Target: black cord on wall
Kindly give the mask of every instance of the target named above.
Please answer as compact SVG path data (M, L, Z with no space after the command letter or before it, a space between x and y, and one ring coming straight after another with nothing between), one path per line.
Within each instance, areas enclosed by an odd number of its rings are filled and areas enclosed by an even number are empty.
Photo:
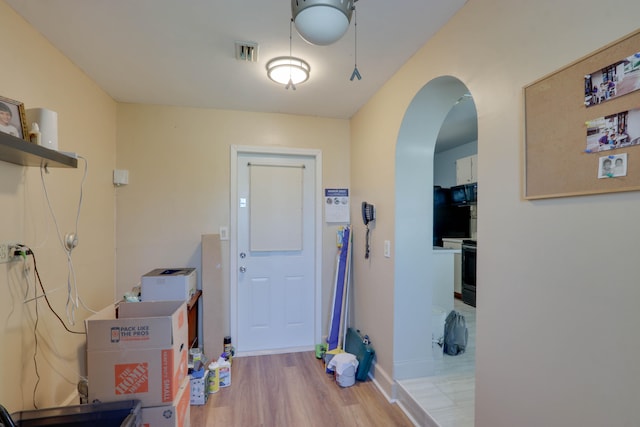
M35 318L33 331L34 339L34 350L33 354L34 370L36 378L36 382L33 389L32 402L35 409L38 409L36 398L37 390L41 380L37 360L39 345L38 335L37 331L39 322L39 311L38 300L43 297L52 313L56 316L66 331L72 334L86 335L86 331L82 332L72 330L68 328L59 314L55 311L50 302L37 268L36 258L34 252L29 248L23 245L17 245L20 247L14 251L14 256L21 256L25 257L29 254L32 258L34 267L34 274L42 292L42 296L38 296L38 288L34 283L34 298L35 306L34 310Z
M77 334L86 335L86 331L76 331L70 330L64 322L60 315L55 311L50 302L47 294L38 271L37 266L35 255L31 249L23 246L24 250L24 254L32 256L34 267L34 272L43 294L42 296L45 300L48 306L51 311L58 319L66 331L73 334ZM36 314L37 312L37 303L36 305Z

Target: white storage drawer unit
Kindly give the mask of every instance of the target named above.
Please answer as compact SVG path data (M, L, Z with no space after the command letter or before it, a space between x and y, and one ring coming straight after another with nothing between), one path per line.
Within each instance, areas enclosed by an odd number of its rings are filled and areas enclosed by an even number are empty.
M178 300L187 301L196 293L197 281L197 274L195 268L158 268L142 276L141 281L141 296L143 301L157 301Z

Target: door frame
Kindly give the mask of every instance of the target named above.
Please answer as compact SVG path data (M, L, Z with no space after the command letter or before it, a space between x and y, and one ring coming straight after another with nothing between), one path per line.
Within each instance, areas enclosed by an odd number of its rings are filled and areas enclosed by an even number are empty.
M229 261L230 307L230 332L232 337L237 337L238 329L238 261L237 253L238 249L238 204L238 170L237 166L238 156L243 154L260 155L304 156L313 158L315 166L314 207L315 216L314 233L315 240L314 273L314 308L315 312L314 319L314 342L319 343L321 339L322 281L322 224L322 151L317 149L306 149L287 147L275 147L231 145L230 156L230 231L229 235L230 243ZM247 352L238 356L255 354L260 352ZM288 352L287 348L278 352Z

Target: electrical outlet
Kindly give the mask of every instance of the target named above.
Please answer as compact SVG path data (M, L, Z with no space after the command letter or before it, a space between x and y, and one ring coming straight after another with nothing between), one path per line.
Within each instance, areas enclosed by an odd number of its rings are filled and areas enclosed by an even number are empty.
M0 263L8 262L8 245L3 243L0 243Z
M12 249L15 245L14 243L0 243L0 263L6 263L12 261L15 257L13 256Z

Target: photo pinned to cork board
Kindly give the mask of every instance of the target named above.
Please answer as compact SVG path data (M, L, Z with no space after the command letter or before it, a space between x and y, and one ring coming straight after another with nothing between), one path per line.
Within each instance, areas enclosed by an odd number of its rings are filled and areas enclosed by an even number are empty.
M0 132L14 136L23 140L27 135L27 126L24 105L22 102L13 100L5 97L0 96Z
M625 111L591 120L586 123L587 128L586 137L586 147L585 151L588 153L615 150L640 144L640 109L632 109L634 110Z
M524 167L523 174L523 199L530 200L640 190L640 29L557 71L529 85L524 88L525 110Z
M627 175L627 153L622 154L605 156L600 157L599 161L598 174L599 179L607 178L622 177Z
M640 89L640 52L636 52L630 55L589 74L585 75L585 106L590 107L613 99Z

